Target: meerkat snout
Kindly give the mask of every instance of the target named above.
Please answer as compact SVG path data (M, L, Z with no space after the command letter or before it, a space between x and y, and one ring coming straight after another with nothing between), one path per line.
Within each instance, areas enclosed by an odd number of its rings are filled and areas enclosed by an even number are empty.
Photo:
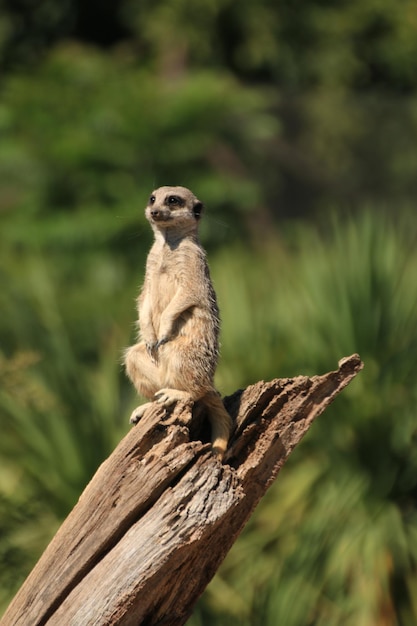
M163 218L163 216L159 210L155 209L150 211L150 214L152 218L157 220Z

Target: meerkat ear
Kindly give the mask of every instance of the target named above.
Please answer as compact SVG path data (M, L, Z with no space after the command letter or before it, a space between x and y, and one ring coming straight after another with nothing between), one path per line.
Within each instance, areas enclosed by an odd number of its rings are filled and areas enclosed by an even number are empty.
M194 216L198 221L201 218L201 214L203 210L203 204L199 201L198 201L194 204L193 208L193 212Z

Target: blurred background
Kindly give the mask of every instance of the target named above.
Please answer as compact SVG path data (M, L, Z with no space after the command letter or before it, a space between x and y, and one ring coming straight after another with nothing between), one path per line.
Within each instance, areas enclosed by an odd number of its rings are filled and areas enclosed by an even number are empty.
M142 212L151 189L167 183L189 186L207 206L201 230L222 312L222 357L216 383L223 395L261 379L321 373L335 368L340 357L359 351L366 368L311 429L265 497L196 608L188 626L410 626L417 623L417 228L415 200L417 185L417 4L408 0L299 1L278 3L273 0L141 0L2 0L0 14L0 607L3 611L95 471L129 429L127 419L137 400L121 369L121 352L134 339L135 301L152 236Z

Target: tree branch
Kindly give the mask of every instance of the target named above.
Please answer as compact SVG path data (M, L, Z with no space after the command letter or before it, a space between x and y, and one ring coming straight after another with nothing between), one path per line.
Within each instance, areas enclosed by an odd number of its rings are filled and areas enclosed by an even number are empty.
M127 434L110 457L102 464L18 593L0 622L1 626L62 626L164 624L174 626L183 624L192 612L193 605L205 588L261 498L275 478L291 452L316 418L363 367L359 355L353 355L340 361L338 370L321 376L278 379L266 383L261 381L225 399L225 404L234 419L236 426L223 466L214 458L208 445L196 439L204 436L203 417L193 416L191 406L178 404L172 412L179 422L168 426L163 424L164 410L155 406L147 412L138 425Z

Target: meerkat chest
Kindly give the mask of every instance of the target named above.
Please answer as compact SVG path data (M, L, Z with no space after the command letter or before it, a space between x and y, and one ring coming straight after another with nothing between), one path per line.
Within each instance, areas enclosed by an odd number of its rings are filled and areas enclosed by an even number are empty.
M174 253L169 250L162 250L153 266L150 282L151 290L153 294L153 300L158 302L163 309L169 302L177 291L180 281L180 267L181 269L180 259Z

